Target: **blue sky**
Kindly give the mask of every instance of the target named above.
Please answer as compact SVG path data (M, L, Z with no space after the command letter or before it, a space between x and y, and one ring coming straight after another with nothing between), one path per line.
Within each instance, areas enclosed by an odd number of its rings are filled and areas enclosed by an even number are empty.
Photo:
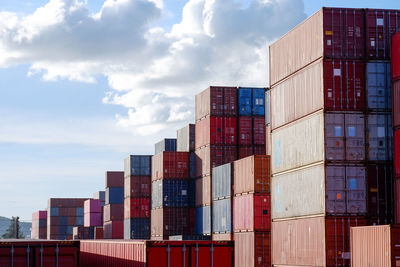
M108 0L106 4L100 0L77 1L73 0L0 0L0 55L0 133L0 215L9 217L18 215L24 220L30 220L32 211L46 208L48 197L90 197L95 191L103 189L105 170L123 170L123 158L130 154L154 153L153 143L164 137L175 137L175 130L193 120L194 95L210 84L225 84L241 86L264 86L268 84L267 45L323 6L400 8L400 1L360 1L272 0L266 5L263 1L239 0L212 1L154 0Z

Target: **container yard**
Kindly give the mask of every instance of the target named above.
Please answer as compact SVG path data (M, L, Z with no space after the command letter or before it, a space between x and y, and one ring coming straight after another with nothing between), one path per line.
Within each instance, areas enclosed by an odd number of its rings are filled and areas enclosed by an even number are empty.
M194 122L176 130L176 138L165 138L154 144L154 155L130 155L123 159L124 171L106 171L104 191L95 192L92 198L49 198L46 210L32 212L32 240L6 240L0 243L0 266L178 266L284 267L333 267L400 266L400 68L400 31L400 10L337 8L322 8L269 46L269 87L210 86L195 96Z

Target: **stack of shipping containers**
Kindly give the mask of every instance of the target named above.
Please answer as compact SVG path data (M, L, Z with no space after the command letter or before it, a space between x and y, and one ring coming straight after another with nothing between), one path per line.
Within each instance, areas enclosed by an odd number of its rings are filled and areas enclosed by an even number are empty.
M37 211L32 214L31 239L47 239L47 211Z
M271 262L271 229L270 174L270 156L266 155L255 155L235 161L233 164L234 190L233 205L233 224L235 247L235 267L258 266L270 266Z
M124 171L106 171L106 185L105 200L103 226L103 235L104 239L123 239L124 233Z
M124 239L150 239L150 208L151 186L151 155L132 155L124 160L124 171L125 175L124 194L125 199L124 206Z
M84 207L83 209L85 199L81 198L51 198L48 200L47 217L47 239L58 240L73 240L73 227L78 226L83 226L84 222Z
M73 240L90 239L94 239L95 233L95 227L103 227L103 215L102 211L101 202L99 199L89 199L84 202L84 226L77 226L73 228Z
M400 224L400 33L398 33L393 36L392 41L392 57L391 61L392 79L392 112L393 132L394 142L393 165L393 169L395 186L395 223Z
M162 151L152 157L152 174L151 219L151 240L165 240L174 235L191 235L194 231L194 209L190 207L189 186L189 152L166 151Z
M391 196L390 153L391 146L389 92L390 85L387 56L390 48L389 42L384 41L393 29L393 18L397 17L397 12L356 9L323 8L279 40L270 46L270 94L272 162L272 234L273 244L272 261L274 265L350 266L350 226L390 222L392 215L390 201ZM288 243L296 245L289 249Z

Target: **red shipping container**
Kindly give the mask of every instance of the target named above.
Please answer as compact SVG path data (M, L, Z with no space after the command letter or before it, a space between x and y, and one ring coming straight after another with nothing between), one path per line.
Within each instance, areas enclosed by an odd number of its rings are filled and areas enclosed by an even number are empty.
M59 223L59 217L57 216L51 216L49 217L50 219L50 225L58 225ZM47 225L49 225L49 218L47 221Z
M137 240L133 241L85 241L80 241L80 267L90 267L94 266L101 267L127 266L150 267L165 267L169 266L178 267L196 266L207 267L215 266L220 267L234 267L233 259L234 255L233 242L229 241L161 241L141 241Z
M104 222L105 222L113 220L123 220L124 218L124 204L109 204L104 206Z
M124 218L126 219L135 218L149 218L150 216L150 198L125 198L124 208L125 208L124 214Z
M37 241L31 240L17 241L13 240L2 243L0 247L0 266L12 266L16 267L37 266L48 266L71 267L75 267L79 266L79 261L78 257L79 251L79 242L67 241L47 241L43 240ZM55 253L56 249L58 249L57 258Z
M58 210L58 215L61 216L76 216L76 208L70 208L60 207Z
M125 198L132 197L139 197L137 198L146 197L150 197L151 195L151 176L131 176L125 178L124 192L124 196Z
M399 80L400 78L400 33L397 33L392 36L391 51L391 70L392 80L395 81Z
M238 140L239 145L244 146L252 145L253 141L252 139L253 135L252 117L248 116L239 116L238 121L238 136L239 142Z
M271 212L270 194L247 194L245 195L235 196L233 200L233 226L234 232L262 231L271 231Z
M400 179L395 179L394 184L394 210L395 220L395 224L400 224Z
M237 143L237 118L235 117L225 117L224 120L224 126L223 130L224 138L224 145L236 145Z
M237 112L237 87L219 87L211 86L197 95L196 94L195 115L196 122L201 119L207 116L223 116L221 115L230 116L236 116Z
M235 247L235 267L247 267L251 266L264 267L271 266L271 232L247 232L245 233L234 233Z
M240 159L248 157L252 155L254 155L253 148L253 146L239 146L238 149L238 159Z
M159 239L163 240L168 239L169 236L174 235L189 235L194 234L195 220L195 214L193 208L163 208L159 209L151 209L151 239Z
M400 129L399 129L394 132L394 173L396 178L400 178Z
M95 227L94 235L94 239L103 239L103 227Z
M68 217L67 218L67 224L70 226L75 226L76 224L76 217L74 216L75 217L70 216Z
M189 152L163 151L165 152L160 153L156 155L152 156L152 181L159 180L159 179L178 178L184 179L189 178Z
M253 146L254 154L255 155L264 155L268 154L266 152L266 147L264 146Z
M400 11L396 10L372 9L366 9L365 13L366 19L366 43L367 59L390 59L391 43L391 38L396 32L400 30L400 25L398 22L400 19Z
M120 221L114 220L116 221L112 221L106 222L104 224L103 231L103 235L104 239L123 239L124 237L124 220Z
M195 128L195 147L200 148L207 145L236 145L237 141L236 134L236 117L224 117L208 116L197 122Z
M206 176L211 174L212 168L228 163L235 161L237 158L237 146L220 146L208 145L210 146L203 147L195 151L196 173L196 177L201 177Z
M265 145L265 137L266 139L265 130L265 117L253 117L253 144L256 145Z
M392 115L393 125L394 129L400 129L400 81L394 81L392 87Z
M124 172L122 171L107 171L106 174L105 186L106 188L111 187L123 187L124 185Z

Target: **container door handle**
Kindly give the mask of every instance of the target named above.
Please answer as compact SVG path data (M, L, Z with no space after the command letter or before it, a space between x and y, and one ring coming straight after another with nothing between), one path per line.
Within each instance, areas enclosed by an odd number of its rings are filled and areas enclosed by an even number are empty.
M214 249L213 244L211 244L210 251L211 265L211 267L213 267L213 255Z
M43 244L41 244L40 251L40 267L43 267Z
M183 262L182 266L185 267L185 258L186 254L185 256L186 252L186 244L184 243L182 248L183 258L182 257Z
M14 246L13 244L10 251L11 255L11 267L14 267Z
M58 267L58 257L59 249L58 244L57 242L55 251L56 253L56 267Z
M199 248L198 247L198 243L196 243L195 252L196 263L195 267L198 267L198 254Z
M29 266L30 256L29 258L30 254L30 250L29 243L26 250L27 254L27 267L29 267Z
M170 244L168 244L167 249L167 266L170 267Z

